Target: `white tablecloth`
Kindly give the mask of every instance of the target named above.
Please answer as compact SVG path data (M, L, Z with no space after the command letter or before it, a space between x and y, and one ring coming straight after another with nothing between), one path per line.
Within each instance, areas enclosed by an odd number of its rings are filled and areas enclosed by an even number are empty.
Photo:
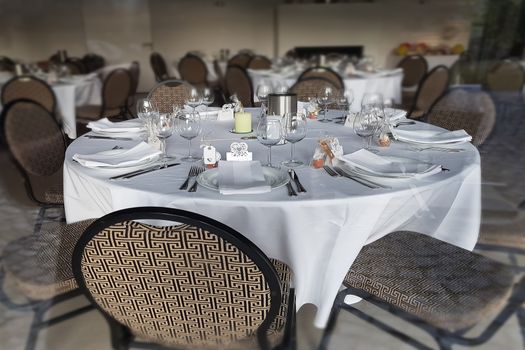
M352 90L354 95L354 100L351 107L352 111L356 112L360 110L361 100L365 93L381 93L385 100L390 99L399 105L401 102L401 84L403 77L403 73L399 73L385 76L361 78L359 77L343 78L345 90ZM277 74L266 74L253 70L247 70L252 81L254 92L255 95L257 86L263 81L271 84L274 88L278 85L285 86L289 88L297 81L298 75L284 77ZM257 102L256 96L254 97Z
M116 145L125 146L135 144L139 141L94 140L82 137L73 142L67 151L64 167L64 196L67 221L71 223L88 218L97 218L119 209L141 206L158 206L178 208L203 214L226 224L242 233L261 248L267 255L284 261L293 268L298 308L309 302L319 307L314 324L319 327L325 326L334 299L348 270L362 246L396 230L414 230L471 250L474 246L478 237L480 220L480 160L478 151L469 144L462 145L464 152L452 153L409 150L406 144L395 142L388 148L382 149L380 153L421 159L441 164L449 170L418 181L401 182L392 189L373 190L343 177L334 178L327 175L324 170L307 167L299 168L297 172L308 193L293 197L288 197L286 187L265 194L224 196L214 191L199 187L195 194L178 190L189 170L189 164L180 165L124 181L108 181L109 177L127 171L86 169L71 160L74 153L90 153L110 149ZM347 154L361 148L362 141L348 128L333 124L324 124L310 120L307 138L296 145L296 157L307 162L311 159L318 136L326 134L338 136ZM209 122L206 130L214 130L207 138L224 155L232 141L239 141L239 136L226 131L232 128L234 122ZM186 152L187 142L174 134L168 141L168 153L179 157ZM256 160L265 160L267 149L255 140L246 140ZM290 156L290 145L273 146L273 159L277 164ZM199 152L195 141L193 152Z

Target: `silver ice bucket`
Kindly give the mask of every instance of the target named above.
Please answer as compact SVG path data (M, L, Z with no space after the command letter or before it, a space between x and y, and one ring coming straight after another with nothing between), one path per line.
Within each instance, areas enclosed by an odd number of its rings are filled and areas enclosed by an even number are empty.
M279 115L283 117L287 114L296 115L297 111L297 95L294 93L278 93L274 94L268 94L268 110L267 115Z

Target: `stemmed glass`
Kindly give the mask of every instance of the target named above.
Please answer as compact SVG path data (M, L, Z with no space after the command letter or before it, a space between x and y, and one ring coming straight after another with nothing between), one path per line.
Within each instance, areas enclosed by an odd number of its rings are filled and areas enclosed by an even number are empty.
M275 119L266 117L261 119L257 127L257 138L260 143L268 147L268 162L265 166L272 167L271 154L271 147L277 144L281 141L282 137L282 130L281 123L280 119Z
M175 158L167 155L166 139L170 137L174 133L175 121L178 115L175 113L167 113L165 114L159 114L159 116L155 123L156 134L161 142L162 159L162 163L163 167L167 167L167 160Z
M154 102L146 98L142 98L137 101L136 105L138 118L140 119L145 126L147 130L147 137L146 135L147 140L151 138L154 134L153 126L155 122L159 116L158 108Z
M214 102L215 96L213 90L207 87L205 87L204 89L203 87L201 94L202 100L202 104L205 105L207 112L209 105L210 105Z
M380 127L381 121L378 115L373 108L364 107L354 120L353 128L355 133L359 136L364 138L365 144L365 149L376 154L378 150L371 150L371 142L374 136Z
M192 107L192 112L195 112L195 108L202 104L203 104L203 100L202 96L198 90L197 88L192 87L189 94L186 98L185 100L185 104L191 107Z
M340 118L341 119L343 123L349 111L351 105L352 105L354 98L353 92L352 90L348 90L343 93L339 95L338 96L336 100L337 105L338 107L342 112L342 114Z
M201 131L201 118L198 112L193 111L181 116L177 119L177 130L180 136L188 140L188 156L181 158L182 161L193 162L201 159L202 158L191 156L191 140L199 135Z
M296 167L302 165L304 162L297 160L294 159L295 143L300 141L305 138L307 130L307 123L306 116L303 114L292 115L287 113L284 119L283 132L285 140L291 143L291 159L287 161L283 162L283 165L290 167Z
M262 113L260 114L264 114L266 108L265 103L267 103L268 97L268 96L272 91L272 87L264 82L263 82L257 86L256 93L258 99L261 103L261 107Z
M318 102L323 108L323 119L319 119L319 122L327 122L331 121L327 118L328 105L332 103L334 99L334 95L335 93L332 87L327 86L322 89L322 91L318 94L317 98Z

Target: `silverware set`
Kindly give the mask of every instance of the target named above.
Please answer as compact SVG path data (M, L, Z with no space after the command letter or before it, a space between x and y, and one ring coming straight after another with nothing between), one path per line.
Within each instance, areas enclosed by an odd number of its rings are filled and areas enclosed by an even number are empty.
M191 166L186 179L184 183L179 187L179 190L186 190L189 192L195 192L199 183L196 181L196 177L200 174L206 170L202 167L198 166ZM191 187L188 190L189 183L191 179L195 179L195 180Z
M295 184L299 193L306 193L307 191L303 185L301 183L298 176L294 170L293 169L289 169L288 172L288 174L290 178ZM293 190L293 187L292 188Z
M113 140L117 140L130 141L134 139L127 137L106 136L98 135L84 135L84 137L91 139L102 139Z
M170 164L157 164L153 166L148 167L137 170L127 173L115 176L108 178L111 180L124 180L132 178L141 175L149 173L171 167L176 166L181 164L179 163L172 163Z
M327 165L324 165L323 168L330 176L335 177L343 177L348 178L363 185L372 189L385 188L389 188L391 187L371 181L353 173L350 173L337 166L331 167Z

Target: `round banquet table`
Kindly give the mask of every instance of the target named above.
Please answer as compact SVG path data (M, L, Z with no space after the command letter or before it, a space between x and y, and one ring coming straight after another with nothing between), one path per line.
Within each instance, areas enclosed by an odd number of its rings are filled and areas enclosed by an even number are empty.
M362 98L365 93L381 93L385 100L389 99L393 101L397 104L401 104L401 85L403 78L403 74L402 70L393 70L389 73L385 72L379 74L367 73L362 72L362 76L343 77L345 90L352 90L354 95L354 100L351 107L353 112L359 112ZM278 86L283 86L290 88L297 80L299 73L294 73L287 76L276 73L271 73L266 71L247 69L252 82L254 94L254 100L258 101L256 94L257 87L263 80L270 84L275 88Z
M64 195L66 218L69 223L91 218L96 218L120 209L142 206L156 206L178 208L202 214L224 223L240 232L261 248L268 256L286 262L293 269L298 308L307 303L317 305L315 325L321 328L325 326L335 297L348 270L362 247L391 232L398 230L411 230L432 236L472 251L478 237L481 211L480 188L480 157L475 147L468 143L460 145L462 152L414 151L409 145L395 141L387 148L381 148L379 154L401 156L439 164L450 170L417 180L396 180L391 189L371 189L344 177L331 177L323 170L305 166L295 170L307 191L295 197L289 197L285 186L267 193L255 195L224 195L200 186L194 194L177 189L185 179L191 164L187 163L124 180L109 181L109 177L128 172L124 169L105 170L85 168L72 160L74 153L87 154L110 149L117 145L127 147L137 144L139 140L130 141L91 139L81 136L68 147L64 164ZM338 124L325 124L309 120L307 137L296 145L296 157L308 163L319 137L327 135L338 137L347 154L361 148L362 142L351 129ZM207 121L205 126L206 140L217 148L224 157L232 142L239 141L241 136L230 132L234 121ZM168 153L179 158L187 152L187 142L176 134L168 139ZM254 160L266 160L267 149L255 140L246 140ZM273 160L276 164L290 157L290 145L273 146ZM419 123L404 128L436 128L427 124ZM200 152L194 141L193 153Z

